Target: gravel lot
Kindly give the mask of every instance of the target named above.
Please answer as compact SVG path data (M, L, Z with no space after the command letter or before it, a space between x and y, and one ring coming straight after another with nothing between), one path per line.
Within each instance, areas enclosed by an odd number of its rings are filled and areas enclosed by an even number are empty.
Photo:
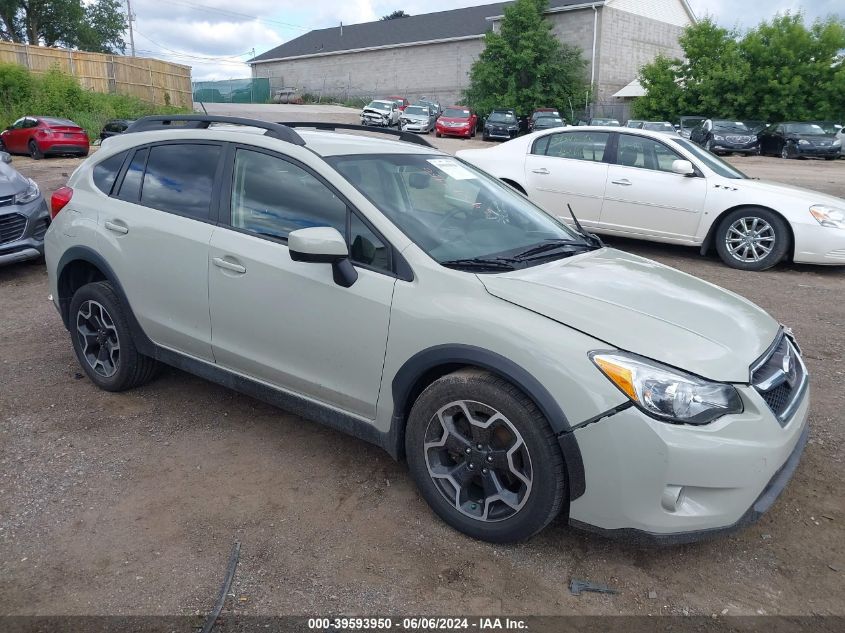
M241 559L228 608L247 614L517 614L845 614L845 507L842 412L845 407L845 270L787 264L765 273L745 273L724 267L715 257L701 258L694 249L612 240L613 245L676 267L744 295L795 329L813 376L812 437L795 478L775 507L757 524L727 539L668 549L639 548L576 532L559 522L525 545L495 546L468 539L437 520L417 494L404 469L378 449L181 372L169 369L145 388L121 394L100 392L82 375L58 315L47 299L47 278L42 264L21 264L0 269L0 545L0 614L192 614L212 608L233 541L242 541ZM845 162L735 158L750 175L797 184L845 197ZM36 179L47 193L60 186L79 162L75 159L32 160L15 156L14 166ZM313 108L247 106L237 112L276 120L326 118L355 122L354 113ZM620 594L571 596L566 587L572 576L614 585ZM437 140L447 151L483 144L479 141Z

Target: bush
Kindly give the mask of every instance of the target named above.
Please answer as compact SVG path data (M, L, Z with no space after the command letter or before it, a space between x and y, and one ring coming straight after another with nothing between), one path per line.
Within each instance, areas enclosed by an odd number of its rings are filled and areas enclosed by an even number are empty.
M41 75L34 74L24 67L16 64L0 63L0 128L5 128L17 119L26 115L51 116L70 119L85 129L91 139L97 138L104 124L110 119L133 119L153 114L173 114L189 112L185 109L172 106L156 106L126 95L98 93L84 89L74 77L54 68Z

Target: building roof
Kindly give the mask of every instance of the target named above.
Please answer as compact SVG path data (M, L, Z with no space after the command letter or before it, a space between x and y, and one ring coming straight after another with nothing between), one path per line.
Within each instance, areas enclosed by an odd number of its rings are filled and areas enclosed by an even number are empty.
M488 18L502 15L505 7L513 3L510 1L418 15L409 17L313 30L264 53L246 63L256 63L317 54L337 53L356 50L406 45L425 42L481 37L494 25ZM549 10L592 6L605 4L603 0L549 0Z

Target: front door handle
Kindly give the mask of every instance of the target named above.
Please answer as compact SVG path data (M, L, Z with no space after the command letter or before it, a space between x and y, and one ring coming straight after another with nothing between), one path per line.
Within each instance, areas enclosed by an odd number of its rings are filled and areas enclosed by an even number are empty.
M246 272L246 268L241 265L223 258L216 257L212 259L214 265L220 268L234 272L239 274L243 274Z
M104 225L106 229L124 235L128 233L129 229L124 225L109 221L105 221Z
M612 184L623 186L631 186L632 184L629 180L625 179L620 179L622 180L618 180L612 181Z
M541 169L536 169L532 170L533 173L542 175L546 175L550 174L549 170L545 168L539 168Z

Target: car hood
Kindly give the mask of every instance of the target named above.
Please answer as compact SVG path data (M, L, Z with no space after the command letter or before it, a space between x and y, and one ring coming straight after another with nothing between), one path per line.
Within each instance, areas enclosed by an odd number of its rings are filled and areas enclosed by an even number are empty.
M845 209L845 199L840 198L808 189L772 181L745 179L727 180L731 186L743 191L759 192L772 196L771 200L781 200L788 197L791 201L799 201L807 204L807 209L814 204L825 204Z
M716 381L747 383L750 378L750 367L771 345L780 328L778 322L751 302L733 293L659 263L613 249L602 249L535 267L495 275L478 275L488 292L492 295L540 314L601 340L608 344Z
M429 121L429 115L415 114L411 113L412 114L402 113L402 117L408 120L419 121Z
M8 196L23 192L28 186L28 180L18 172L11 166L5 163L0 162L0 197Z

